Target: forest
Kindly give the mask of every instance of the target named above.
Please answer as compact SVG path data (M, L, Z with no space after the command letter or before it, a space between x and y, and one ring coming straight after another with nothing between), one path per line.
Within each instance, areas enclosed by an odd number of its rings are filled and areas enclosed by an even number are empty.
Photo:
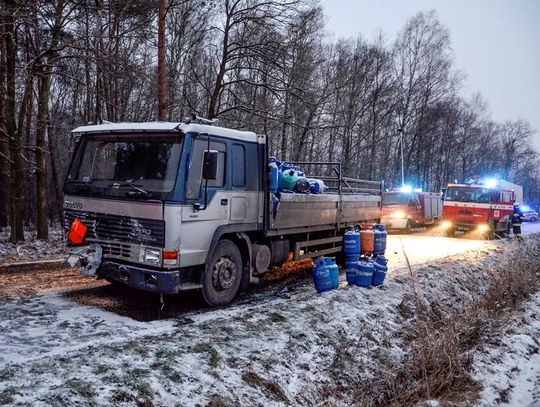
M420 12L405 22L396 38L388 38L383 32L373 38L335 38L326 30L324 10L317 0L0 0L0 229L9 227L11 242L23 241L25 229L35 231L39 239L46 239L51 225L62 224L62 187L74 145L71 129L89 123L167 120L180 121L191 114L218 120L220 125L269 135L272 154L285 161L341 161L347 176L384 181L389 188L401 185L401 147L404 153L405 181L424 190L438 191L448 183L475 175L497 176L524 186L526 203L536 206L540 203L539 156L532 146L533 127L524 119L496 122L490 115L488 103L479 92L468 91L466 74L456 68L448 29L442 25L434 11Z

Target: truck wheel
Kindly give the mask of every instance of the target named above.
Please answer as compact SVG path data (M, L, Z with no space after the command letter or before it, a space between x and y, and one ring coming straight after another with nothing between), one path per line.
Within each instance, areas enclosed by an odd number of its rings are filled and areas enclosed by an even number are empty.
M445 233L447 237L454 237L455 234L455 230L452 228L450 228L446 230Z
M221 240L217 245L209 261L205 266L202 282L202 294L205 301L209 306L216 307L222 306L231 302L238 292L242 277L242 258L238 248L231 240Z
M405 235L406 234L409 234L411 231L412 223L410 219L408 220L407 221L406 226L404 230Z

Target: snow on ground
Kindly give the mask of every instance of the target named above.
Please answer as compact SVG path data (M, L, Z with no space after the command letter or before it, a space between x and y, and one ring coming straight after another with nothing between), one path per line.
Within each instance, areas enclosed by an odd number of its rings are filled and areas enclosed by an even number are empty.
M540 233L540 222L524 222L522 225L522 230L523 234L527 235L528 234Z
M35 237L35 232L25 231L25 242L20 244L15 244L9 243L9 227L0 232L0 264L33 261L37 260L67 257L67 250L65 242L65 232L59 226L49 229L49 240L40 240Z
M41 406L56 405L206 405L212 401L215 405L316 405L332 399L336 405L351 405L353 394L338 391L340 384L358 383L383 374L403 356L412 327L416 286L421 298L442 315L460 310L473 298L484 291L493 271L506 253L498 242L490 242L456 256L413 267L413 272L417 277L413 285L408 270L392 265L385 288L364 289L342 285L341 289L318 295L308 283L299 285L288 300L269 293L253 294L224 309L187 312L164 321L140 322L72 302L60 294L47 294L0 303L0 404ZM449 250L443 237L440 250Z
M540 407L540 293L537 293L527 302L522 305L521 309L502 324L500 331L491 334L486 340L486 344L476 353L474 358L475 376L484 386L479 405L489 407L496 405L514 407Z
M395 269L406 270L406 256L411 264L419 264L470 251L487 249L494 246L494 242L477 239L456 238L427 236L415 234L409 235L389 235L387 238L387 247L386 256Z

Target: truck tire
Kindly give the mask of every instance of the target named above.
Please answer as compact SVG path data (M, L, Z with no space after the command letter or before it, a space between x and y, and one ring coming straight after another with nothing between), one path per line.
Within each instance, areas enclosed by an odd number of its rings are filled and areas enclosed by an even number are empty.
M205 268L202 279L202 292L203 298L208 305L212 307L217 307L226 305L230 303L238 293L242 278L242 259L241 254L238 248L232 241L224 239L219 241L209 261L205 264Z
M409 219L408 218L404 232L406 234L410 234L412 226L412 221Z
M455 229L451 228L450 228L446 230L445 233L447 237L454 237L455 233Z

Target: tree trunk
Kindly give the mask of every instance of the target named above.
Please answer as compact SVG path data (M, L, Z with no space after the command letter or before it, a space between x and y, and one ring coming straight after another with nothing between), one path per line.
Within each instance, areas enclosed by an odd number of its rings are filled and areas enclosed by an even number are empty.
M23 211L22 165L21 154L21 132L17 132L16 116L16 94L15 90L16 76L16 59L17 57L16 34L14 18L16 5L14 0L5 0L6 14L4 19L6 56L6 106L5 106L7 134L9 138L10 161L10 223L11 229L10 242L15 243L24 241L23 220L24 220ZM27 103L21 103L22 110Z
M48 111L48 104L50 84L50 74L46 72L42 74L39 90L37 121L36 138L36 196L37 216L36 220L37 226L37 237L40 239L48 239L48 207L47 182L47 172L48 150L49 146L47 133Z
M166 121L167 119L168 106L167 99L167 89L166 66L165 30L166 10L167 7L166 0L160 0L159 5L158 32L158 108L159 112L158 116L160 121Z
M50 158L51 171L52 185L54 195L54 207L59 220L62 227L64 227L64 223L62 205L62 193L59 184L58 170L56 165L57 161L57 157L55 148L56 142L53 138L53 133L51 128L49 125L48 130L48 142Z
M6 90L6 52L4 34L3 29L0 33L0 185L5 186L9 185L8 167L9 169L9 153L5 114ZM0 230L1 230L8 225L9 199L7 187L0 192ZM0 11L0 27L4 27L4 8L2 4Z
M230 21L230 17L231 16L227 15L224 32L223 45L222 55L218 73L214 86L214 89L210 99L210 102L208 112L208 118L212 119L216 117L218 113L218 106L219 98L222 88L223 82L225 75L227 64L229 56L229 39Z
M48 173L47 169L49 144L47 131L49 115L49 109L48 105L51 82L51 78L53 73L53 66L58 51L56 49L58 45L62 26L62 20L64 8L64 0L58 0L55 10L55 20L51 36L51 43L45 65L40 69L40 83L38 99L37 127L36 132L36 161L37 167L36 171L37 229L37 237L40 239L48 239L48 202L47 183Z

